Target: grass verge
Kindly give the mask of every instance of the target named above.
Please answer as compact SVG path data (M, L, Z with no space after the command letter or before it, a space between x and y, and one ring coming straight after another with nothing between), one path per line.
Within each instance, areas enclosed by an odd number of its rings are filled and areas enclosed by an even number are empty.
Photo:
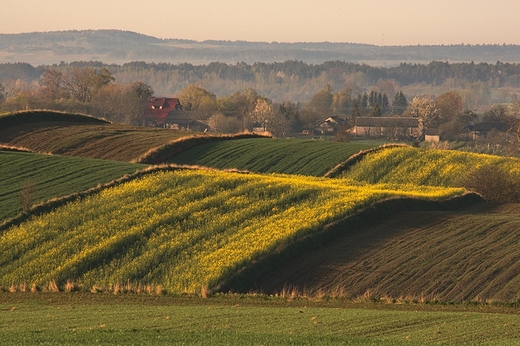
M192 297L66 293L40 293L36 294L10 293L0 293L0 324L2 328L0 344L44 344L48 345L69 344L153 344L157 345L176 344L200 345L204 344L229 345L259 344L282 345L343 345L347 344L364 345L455 345L468 344L491 345L514 345L520 341L520 315L517 308L464 305L451 306L416 304L405 305L357 302L341 300L315 301L304 299L284 299L264 296L250 297L235 295L225 295L207 299Z

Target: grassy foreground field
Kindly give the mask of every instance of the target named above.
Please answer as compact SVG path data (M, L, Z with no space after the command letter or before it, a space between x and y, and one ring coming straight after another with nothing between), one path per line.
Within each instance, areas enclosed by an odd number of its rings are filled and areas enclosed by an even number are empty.
M223 169L235 168L260 173L274 173L297 174L313 176L321 176L336 165L359 151L379 145L379 142L355 141L345 143L313 140L287 139L257 138L215 142L194 147L171 158L169 162L180 164L198 165Z
M480 345L516 345L520 343L520 315L518 309L485 305L463 305L449 306L443 305L366 303L341 300L317 301L303 299L291 300L268 297L249 297L230 295L205 299L200 298L139 295L119 295L76 293L0 293L0 344L34 344L57 345L88 344L119 345L179 345L254 345L258 344L281 345Z
M460 188L399 187L394 185L348 186L343 181L323 178L246 174L193 170L176 170L169 172L156 172L66 205L46 214L10 228L0 235L0 286L7 287L13 284L43 286L54 280L62 286L68 279L87 287L123 284L128 282L162 286L170 292L197 292L214 289L246 265L264 256L280 250L304 236L321 232L326 225L340 220L373 203L391 197L410 197L434 200L442 200L464 193Z
M0 176L2 180L0 187L0 224L7 219L13 217L23 211L21 192L24 188L31 188L33 192L30 197L31 205L91 188L99 184L103 184L127 174L133 173L137 170L145 168L147 165L134 164L121 162L72 157L46 155L23 152L4 151L0 150Z

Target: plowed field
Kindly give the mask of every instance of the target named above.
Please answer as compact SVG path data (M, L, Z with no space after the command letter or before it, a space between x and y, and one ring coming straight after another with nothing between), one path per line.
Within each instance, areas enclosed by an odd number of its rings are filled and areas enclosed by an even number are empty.
M510 204L501 206L482 205L455 212L406 212L371 226L351 231L323 247L305 253L291 260L258 280L249 290L270 293L295 290L309 294L335 294L355 297L368 293L375 297L383 296L420 298L449 301L468 300L515 300L520 298L520 204Z

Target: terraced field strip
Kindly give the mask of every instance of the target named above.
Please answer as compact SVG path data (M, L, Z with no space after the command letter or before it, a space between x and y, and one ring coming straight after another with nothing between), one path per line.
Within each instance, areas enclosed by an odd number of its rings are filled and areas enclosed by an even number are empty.
M170 162L181 164L198 165L223 169L229 169L233 168L261 173L274 173L297 174L313 176L322 176L330 169L350 156L360 151L375 146L372 142L354 141L346 143L312 140L288 139L259 138L257 139L243 139L210 143L194 147L173 157Z
M342 295L348 297L357 297L367 293L374 298L385 297L433 301L485 301L490 300L514 302L520 299L520 215L520 205L510 204L499 206L481 205L458 211L436 211L404 212L385 221L348 232L325 245L294 258L262 277L246 291L277 293L287 290L313 295Z
M520 174L520 159L508 157L502 157L483 154L479 154L449 150L427 150L410 147L402 147L385 149L368 155L344 173L342 177L356 181L367 183L388 183L441 186L454 186L468 172L474 168L487 164L491 164L502 167L516 174Z
M484 307L458 306L451 307L451 311L443 311L443 307L419 305L402 306L381 304L339 304L335 307L335 302L285 301L278 299L252 299L236 297L210 298L174 298L162 296L84 294L24 294L0 293L0 344L118 344L163 345L180 344L245 345L258 344L281 345L441 345L517 345L520 341L520 316L517 309L496 309Z
M128 162L144 154L149 150L179 138L194 135L192 131L182 131L167 129L159 129L111 124L83 124L63 122L47 122L43 123L33 123L18 125L0 129L0 143L27 148L35 152L52 153L57 154L123 161Z
M0 184L0 222L17 215L22 211L21 191L25 187L31 186L33 190L31 198L33 204L46 201L50 199L89 189L99 184L103 184L127 174L133 173L137 170L145 168L147 166L122 162L73 157L6 151L0 151L0 176L2 180Z
M171 172L157 172L108 189L79 201L71 203L5 231L0 237L0 286L7 287L14 283L33 285L43 285L55 279L61 285L70 279L91 288L95 285L107 286L128 282L161 285L170 292L196 292L205 287L212 289L242 268L262 256L283 248L299 238L322 230L325 225L341 219L374 202L397 196L440 200L464 193L460 188L399 187L395 185L347 186L343 181L302 176L245 174L210 171L178 170Z

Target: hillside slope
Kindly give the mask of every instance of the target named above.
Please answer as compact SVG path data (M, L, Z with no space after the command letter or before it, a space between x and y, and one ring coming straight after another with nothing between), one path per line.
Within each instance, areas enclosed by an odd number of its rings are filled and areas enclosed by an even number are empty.
M86 158L54 156L23 152L0 151L0 176L2 180L0 187L0 224L5 220L13 217L22 211L21 190L30 186L31 190L30 203L38 203L94 187L99 184L103 184L127 174L133 173L139 169L143 169L147 165L134 164L122 162L90 159Z
M462 177L475 168L483 165L490 164L501 167L514 174L520 173L520 158L504 157L451 150L430 150L411 147L396 147L372 152L368 154L340 175L348 180L369 184L386 183L441 186L456 186Z
M355 297L368 293L372 297L385 297L451 301L470 300L487 300L514 301L520 299L520 232L520 205L514 204L495 206L484 204L457 211L429 211L403 212L384 221L351 231L320 248L309 251L294 258L260 278L245 291L269 293L279 293L285 290L314 295L339 295Z
M51 153L56 154L123 161L130 161L142 155L151 149L176 139L195 134L191 131L180 131L168 129L159 129L112 124L95 124L91 122L64 121L61 115L54 120L54 115L50 114L48 119L41 121L24 122L0 128L0 144L27 148L35 152Z
M0 286L6 287L12 284L44 285L54 280L63 285L68 280L73 280L90 288L97 285L107 286L127 282L160 285L172 293L195 292L203 287L214 289L242 268L258 261L264 256L281 251L306 236L329 237L328 225L343 220L371 204L391 198L405 198L411 204L436 204L463 193L463 189L397 187L381 185L365 186L349 186L338 180L285 175L265 175L196 170L172 170L154 172L71 203L12 227L0 234ZM268 270L270 264L266 264L259 272Z
M347 143L311 140L287 139L257 138L215 142L197 146L183 152L173 157L168 161L178 164L198 165L223 169L233 168L261 173L279 173L321 176L330 169L353 154L376 145L374 142L356 141Z

